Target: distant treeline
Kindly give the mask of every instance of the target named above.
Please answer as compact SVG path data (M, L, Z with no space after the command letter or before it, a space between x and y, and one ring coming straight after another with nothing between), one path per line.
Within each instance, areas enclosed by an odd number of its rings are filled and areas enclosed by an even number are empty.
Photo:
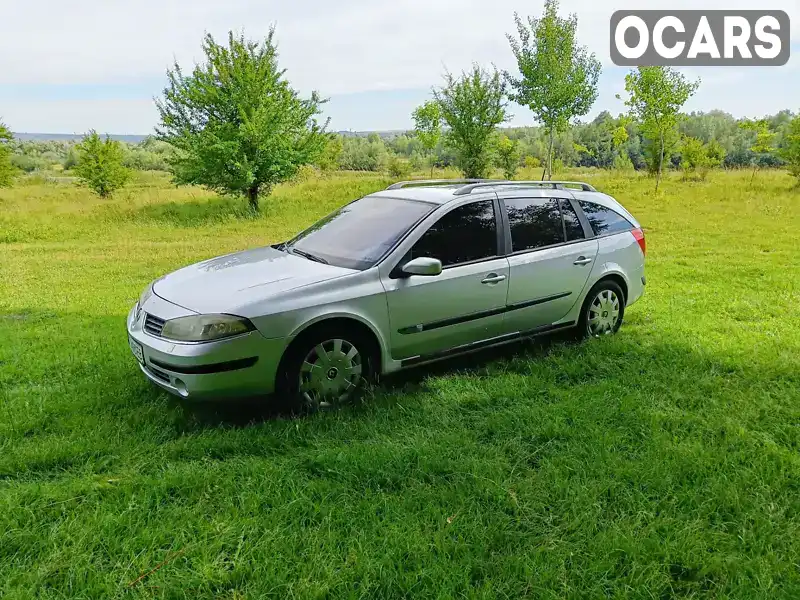
M637 123L603 112L590 122L575 125L557 137L554 146L556 162L566 167L594 167L599 168L632 167L638 170L647 168L647 148ZM408 161L414 170L424 170L429 162L418 138L410 131L406 133L394 132L351 134L337 134L341 149L326 168L369 171L385 171L397 157ZM775 152L757 154L751 150L757 133L739 126L741 121L722 111L717 110L706 113L691 113L678 124L681 137L697 138L705 143L716 141L725 149L724 168L763 167L779 167L784 164ZM41 170L68 170L76 165L75 140L22 140L15 138L10 143L13 165L25 172ZM174 151L169 144L150 137L139 143L123 143L125 151L124 165L136 170L168 170L168 159ZM540 127L501 128L498 132L519 143L519 164L538 165L544 161L546 154L546 132ZM789 109L765 118L771 132L775 133L774 148L780 149L789 124L794 115ZM441 141L434 152L436 167L446 167L456 165L455 152ZM669 160L670 167L681 168L682 149L679 143ZM623 126L628 134L627 140L618 146L614 146L614 132Z

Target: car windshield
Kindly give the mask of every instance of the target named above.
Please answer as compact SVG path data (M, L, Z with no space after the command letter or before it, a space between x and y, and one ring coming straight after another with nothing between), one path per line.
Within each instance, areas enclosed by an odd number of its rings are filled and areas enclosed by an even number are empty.
M314 260L341 267L362 270L369 268L378 262L415 224L434 209L435 205L424 202L376 196L367 196L345 206L321 220L300 234L287 244L286 250Z

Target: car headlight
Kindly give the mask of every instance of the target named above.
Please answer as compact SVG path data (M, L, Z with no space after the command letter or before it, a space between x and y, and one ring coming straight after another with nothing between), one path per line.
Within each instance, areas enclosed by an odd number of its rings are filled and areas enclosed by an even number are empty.
M161 333L162 337L178 341L199 342L212 341L242 334L254 330L254 326L248 319L231 315L221 314L212 314L210 315L196 315L177 318L166 322Z
M143 306L152 295L153 293L153 283L150 283L142 293L138 301L139 307L143 307Z

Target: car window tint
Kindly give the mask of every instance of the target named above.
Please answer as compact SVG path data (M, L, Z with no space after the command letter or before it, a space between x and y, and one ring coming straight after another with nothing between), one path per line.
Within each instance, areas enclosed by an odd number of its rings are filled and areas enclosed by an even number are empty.
M491 199L472 203L456 208L445 215L428 230L416 243L412 249L412 258L425 256L439 259L444 266L458 264L497 256L497 239L494 207Z
M564 233L561 216L557 199L543 198L509 198L504 200L508 214L512 244L512 252L520 251L558 244L564 242Z
M561 202L562 215L563 217L567 241L572 241L586 238L585 237L584 231L577 214L571 203L567 200L562 199Z
M596 235L601 235L632 230L633 226L628 220L611 209L591 202L581 201L579 203L593 230Z

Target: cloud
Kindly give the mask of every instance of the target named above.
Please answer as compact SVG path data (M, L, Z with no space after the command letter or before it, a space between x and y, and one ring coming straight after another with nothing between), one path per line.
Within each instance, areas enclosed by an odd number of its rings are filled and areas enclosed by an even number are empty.
M368 123L385 129L409 121L405 105L440 82L445 69L458 73L474 62L507 70L515 67L505 34L514 30L513 13L541 14L542 0L398 0L389 3L370 0L88 0L70 3L52 0L5 0L0 21L0 115L26 124L42 123L37 130L80 131L90 126L115 131L149 131L156 119L151 97L161 92L167 68L176 60L187 68L202 57L200 46L205 31L223 39L229 29L243 31L250 39L266 35L271 24L276 24L282 66L287 68L290 81L305 94L314 89L333 99L329 107L336 128L362 129ZM752 101L751 112L775 104L789 104L798 87L784 74L797 69L800 53L796 44L790 65L761 74L761 69L737 70L730 68L703 70L702 103L729 109ZM617 0L611 4L597 0L561 0L561 13L578 13L579 37L605 65L598 105L619 112L622 105L613 96L621 86L623 71L609 64L609 18L615 9L697 8L697 0ZM794 21L793 39L800 41L800 0L774 0L769 8L785 10ZM753 9L754 0L704 0L703 9ZM74 91L101 87L126 92L101 98L94 94ZM747 82L754 77L765 87L760 93ZM376 91L397 93L380 96L369 95ZM50 103L41 90L51 90ZM524 108L515 122L526 119ZM387 106L370 104L380 98ZM106 127L96 122L106 118Z

